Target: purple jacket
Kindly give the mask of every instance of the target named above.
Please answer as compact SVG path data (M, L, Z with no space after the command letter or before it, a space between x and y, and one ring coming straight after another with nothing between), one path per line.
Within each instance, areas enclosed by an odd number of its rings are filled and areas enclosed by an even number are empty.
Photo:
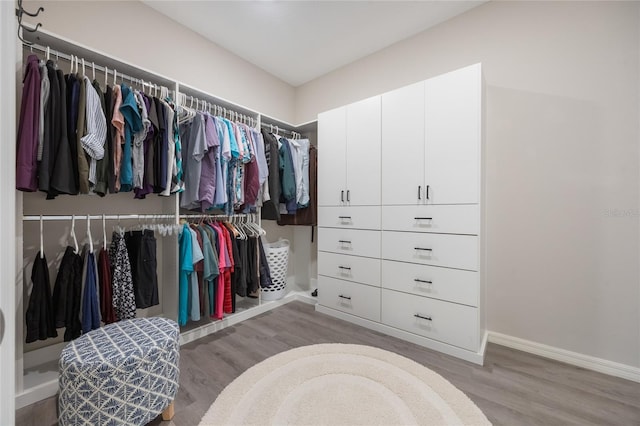
M38 189L37 174L38 167L37 162L37 157L39 129L40 95L41 85L39 67L39 61L37 55L30 55L28 58L23 83L23 87L21 107L17 138L16 175L16 189L23 191L33 192Z

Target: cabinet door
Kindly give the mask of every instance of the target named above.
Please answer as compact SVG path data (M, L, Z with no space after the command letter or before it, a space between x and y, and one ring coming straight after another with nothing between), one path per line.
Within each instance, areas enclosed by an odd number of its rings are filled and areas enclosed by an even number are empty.
M346 197L342 191L346 192L346 108L342 107L319 114L318 119L318 164L318 206L338 206L344 203L340 200Z
M412 205L424 203L424 132L425 128L424 101L424 81L382 95L382 205Z
M380 95L347 106L347 188L349 192L346 200L349 205L380 205L380 162L381 136Z
M481 73L480 64L471 66L429 79L425 83L425 109L426 183L429 187L429 198L427 203L436 204L479 203L481 123Z

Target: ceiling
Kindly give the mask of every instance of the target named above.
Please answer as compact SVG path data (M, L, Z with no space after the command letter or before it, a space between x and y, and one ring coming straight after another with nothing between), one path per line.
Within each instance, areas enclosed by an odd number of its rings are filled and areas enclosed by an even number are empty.
M438 24L481 4L486 1L263 1L172 1L142 0L145 4L293 86L298 86Z

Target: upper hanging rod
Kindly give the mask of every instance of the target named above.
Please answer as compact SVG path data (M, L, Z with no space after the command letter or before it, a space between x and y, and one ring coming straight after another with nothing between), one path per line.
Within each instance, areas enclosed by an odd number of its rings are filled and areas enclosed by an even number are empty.
M254 117L240 113L229 108L223 107L215 103L204 100L185 93L179 93L181 98L180 103L181 106L188 107L192 109L205 110L215 115L221 116L237 122L242 122L252 127L256 127L257 121Z
M294 138L298 138L302 136L301 134L292 130L280 128L279 126L268 123L262 122L261 127L269 129L270 129L271 134L272 132L273 134L275 129L275 133L282 133L291 135Z
M88 65L91 70L97 70L108 75L114 76L114 80L118 77L120 77L122 81L129 80L133 84L134 82L139 85L151 89L165 89L168 93L169 89L165 86L156 84L152 82L139 79L123 73L118 72L114 67L113 69L90 62ZM68 54L37 44L30 44L29 42L23 41L23 46L32 50L37 50L48 55L53 55L57 58L72 62L76 59L82 60L82 58Z

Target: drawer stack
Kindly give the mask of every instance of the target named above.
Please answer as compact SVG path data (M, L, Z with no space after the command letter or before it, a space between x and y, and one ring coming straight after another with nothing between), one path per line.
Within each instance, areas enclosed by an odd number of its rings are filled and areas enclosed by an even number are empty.
M318 218L319 225L318 238L318 261L319 287L318 300L321 305L376 322L380 322L380 302L381 292L380 285L381 271L380 266L381 240L379 207L352 207L320 207Z

